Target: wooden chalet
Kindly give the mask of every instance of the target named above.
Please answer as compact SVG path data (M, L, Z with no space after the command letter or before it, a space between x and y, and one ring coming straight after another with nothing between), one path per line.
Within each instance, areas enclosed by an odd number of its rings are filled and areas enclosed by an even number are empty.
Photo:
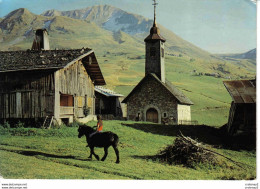
M0 52L0 122L19 120L39 120L54 119L61 123L61 121L67 122L71 122L75 119L84 117L95 114L94 86L106 84L93 50L87 48L83 49L65 50L38 50L16 51L4 51Z
M231 108L230 108L228 124L227 125L227 131L229 135L251 134L255 135L256 131L256 80L238 80L234 81L224 81L225 86L232 98Z

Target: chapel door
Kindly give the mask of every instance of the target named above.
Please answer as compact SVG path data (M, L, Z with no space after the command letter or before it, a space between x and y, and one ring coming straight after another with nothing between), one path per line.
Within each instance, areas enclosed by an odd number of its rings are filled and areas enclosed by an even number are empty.
M146 117L146 121L156 123L158 123L158 113L156 109L152 108L151 108L147 110Z

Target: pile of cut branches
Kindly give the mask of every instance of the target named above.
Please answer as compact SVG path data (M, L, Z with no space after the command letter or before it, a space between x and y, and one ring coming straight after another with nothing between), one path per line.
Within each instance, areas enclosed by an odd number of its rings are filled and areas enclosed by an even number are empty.
M160 159L170 164L182 164L188 167L194 167L195 162L196 163L207 163L215 165L218 161L218 160L215 154L211 152L203 145L195 140L191 139L190 137L186 137L181 134L181 136L179 136L175 139L175 143L166 147L166 148L159 152L160 153L156 156Z
M221 161L217 158L220 157L225 158L233 163L237 166L243 169L245 169L245 167L253 168L253 167L244 163L239 162L235 161L230 158L212 150L207 148L206 146L201 143L200 143L195 140L185 136L180 132L181 135L176 138L174 144L168 146L157 155L157 159L158 158L170 164L182 164L188 167L194 167L196 163L206 163L214 165L220 165Z

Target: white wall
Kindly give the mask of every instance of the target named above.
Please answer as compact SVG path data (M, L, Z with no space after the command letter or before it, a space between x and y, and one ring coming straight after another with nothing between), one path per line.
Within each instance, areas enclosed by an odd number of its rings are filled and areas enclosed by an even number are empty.
M177 108L178 120L178 124L185 124L185 121L189 121L187 122L191 121L191 107L188 105L184 105L178 104ZM184 121L183 123L181 122Z

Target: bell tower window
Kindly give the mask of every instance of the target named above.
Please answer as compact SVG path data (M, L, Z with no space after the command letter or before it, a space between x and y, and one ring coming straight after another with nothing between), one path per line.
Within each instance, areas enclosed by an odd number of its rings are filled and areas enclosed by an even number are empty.
M156 48L155 47L151 47L150 50L150 55L151 57L155 57L156 55Z

